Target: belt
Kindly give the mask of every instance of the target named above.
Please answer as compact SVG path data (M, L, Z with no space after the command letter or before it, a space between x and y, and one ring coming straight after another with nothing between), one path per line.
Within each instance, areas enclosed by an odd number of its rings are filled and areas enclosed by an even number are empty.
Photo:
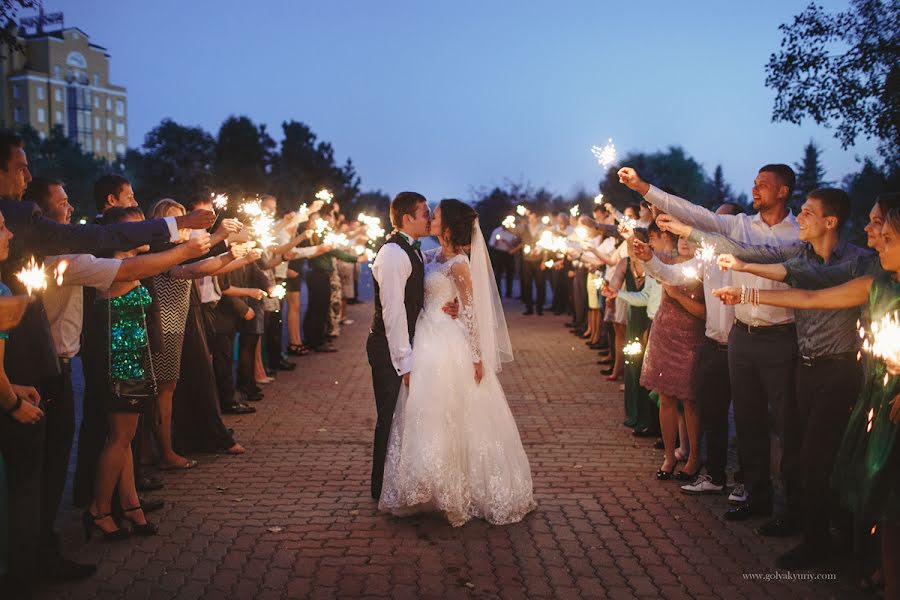
M62 365L66 365L70 364L72 359L68 357L60 356L58 358L60 364Z
M848 360L856 360L858 354L850 351L845 353L834 354L815 357L800 355L800 361L801 365L808 367L816 366L818 364Z
M758 326L750 325L735 318L734 326L749 333L792 333L796 331L794 323L781 324L764 326Z

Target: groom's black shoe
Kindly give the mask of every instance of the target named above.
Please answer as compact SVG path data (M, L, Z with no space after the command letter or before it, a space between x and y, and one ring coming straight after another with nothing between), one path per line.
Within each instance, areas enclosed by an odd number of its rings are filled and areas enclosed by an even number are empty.
M534 311L530 308L528 308L521 314L526 315L530 315L534 314Z

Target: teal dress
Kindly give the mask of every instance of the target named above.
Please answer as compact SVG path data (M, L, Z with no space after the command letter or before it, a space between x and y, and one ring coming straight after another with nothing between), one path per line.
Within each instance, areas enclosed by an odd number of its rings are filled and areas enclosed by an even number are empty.
M624 379L625 389L624 401L625 409L625 418L624 425L638 429L646 429L655 430L657 426L649 407L651 403L648 390L640 385L640 377L643 361L645 335L650 325L650 320L645 306L637 306L629 304L628 322L626 328L626 345L635 342L641 344L641 350L636 354L632 354L625 357ZM631 292L637 292L643 288L644 282L638 284L631 267L631 259L628 257L625 270L625 290Z
M103 329L107 337L103 341L104 354L102 358L103 369L110 381L118 380L152 380L153 376L146 322L146 312L152 300L149 291L143 285L139 285L120 297L105 299L98 299L96 304L97 316L101 323L109 326ZM120 398L114 395L109 387L106 391L107 395L105 402L108 412L119 413L142 413L144 409L143 402L134 398Z
M884 520L900 523L900 452L897 441L899 425L890 422L891 400L900 393L900 376L890 377L883 360L867 356L864 360L864 380L860 395L852 411L837 458L832 476L832 485L837 491L843 503L855 514L867 519ZM869 311L873 322L879 320L886 314L900 310L900 284L893 279L892 274L885 273L878 276L872 283L869 298Z
M6 472L2 454L0 454L0 576L4 575L7 571L8 549L8 523L9 517L8 492ZM11 296L12 294L9 288L4 284L0 282L0 296ZM0 331L0 339L8 340L8 332L4 331Z

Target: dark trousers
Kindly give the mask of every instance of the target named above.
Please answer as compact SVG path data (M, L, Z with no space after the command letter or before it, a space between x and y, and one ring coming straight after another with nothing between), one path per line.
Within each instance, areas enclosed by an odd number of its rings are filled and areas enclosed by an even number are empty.
M586 284L587 270L581 267L575 269L575 275L572 282L573 320L576 328L586 328L587 324L587 288Z
M211 350L214 374L219 393L219 399L221 407L229 406L235 403L234 361L233 357L235 334L232 330L231 332L216 332L212 338L212 345Z
M569 306L569 300L571 295L570 288L570 280L568 276L568 268L564 266L564 268L560 269L552 268L551 275L553 298L552 307L555 313L562 313L567 311Z
M728 348L707 336L701 348L697 376L697 397L699 404L702 430L706 443L706 468L714 484L722 485L726 484L726 472L729 436L728 414L732 399L728 360ZM742 482L742 474L739 470L735 475L735 482Z
M383 335L370 333L367 342L367 351L368 359L372 372L377 417L374 435L371 483L371 494L373 499L380 498L382 487L384 467L393 416L402 380L392 363L387 338Z
M523 261L521 278L522 288L522 298L527 310L531 310L535 307L532 284L536 285L536 305L538 310L542 312L546 298L546 291L545 272L540 261Z
M862 378L861 366L854 356L805 362L801 357L796 369L796 402L786 414L786 429L784 445L784 474L789 511L802 518L805 540L814 545L829 544L829 517L832 512L839 514L838 503L830 488L829 481L851 410L858 396Z
M82 362L84 377L84 392L82 402L82 416L78 439L76 467L73 489L73 503L79 507L87 507L93 499L95 477L99 458L106 441L108 427L106 403L105 401L106 393L104 389L107 370L103 359L87 348L82 348Z
M513 282L515 274L515 263L514 256L508 252L491 249L492 264L495 276L498 293L503 294L502 280L505 276L506 281L505 294L506 297L511 297L513 293Z
M46 427L43 464L41 475L41 534L40 543L42 551L52 554L57 551L56 537L54 533L55 520L64 491L75 426L75 411L70 362L61 360L60 375L46 382L42 387Z
M270 369L276 370L283 359L282 352L282 334L283 328L281 311L265 311L264 340L267 357L268 365Z
M259 334L246 333L240 332L238 340L237 388L249 393L258 391L258 386L256 382L255 373L256 348L260 338Z
M756 328L749 332L736 324L730 331L728 361L738 443L750 503L764 508L772 504L770 429L770 409L772 412L775 432L784 439L784 414L795 402L795 375L797 354L796 333L793 327L776 329Z
M0 449L5 465L8 490L8 521L8 545L7 578L18 583L30 581L36 574L41 526L41 492L42 466L46 428L46 418L33 425L21 424L3 415L0 419Z
M307 273L308 300L306 312L303 323L303 336L305 345L312 348L322 345L325 341L329 316L331 291L330 273L317 268L311 268Z

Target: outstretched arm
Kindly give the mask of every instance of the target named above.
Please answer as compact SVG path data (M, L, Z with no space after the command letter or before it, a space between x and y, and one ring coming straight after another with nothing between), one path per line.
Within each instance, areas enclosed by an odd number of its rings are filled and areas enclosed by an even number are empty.
M475 313L471 274L468 262L460 261L450 266L450 272L458 291L461 302L460 319L466 328L473 362L475 367L475 382L479 384L483 376L483 366L480 339L477 319Z
M782 290L758 290L759 303L772 306L801 309L834 309L856 307L867 302L873 277L869 276L863 276L836 287L819 290L802 290L798 289ZM713 294L727 304L741 304L741 288L733 286L714 290ZM750 290L747 288L744 299L745 303L750 303Z
M787 270L784 264L768 264L746 263L730 254L720 254L717 260L718 267L723 270L731 270L737 272L744 272L764 278L780 282L784 282L787 276Z

